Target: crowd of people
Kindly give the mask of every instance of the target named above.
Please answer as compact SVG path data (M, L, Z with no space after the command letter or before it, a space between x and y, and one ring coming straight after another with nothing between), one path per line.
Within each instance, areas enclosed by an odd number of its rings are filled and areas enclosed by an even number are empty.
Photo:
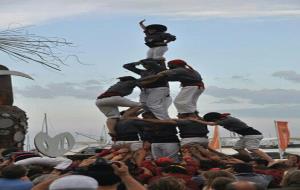
M205 88L201 75L185 61L181 59L166 61L164 55L168 48L168 43L176 40L175 36L166 32L168 27L158 24L144 25L145 19L139 23L145 34L145 43L149 48L146 59L122 65L124 68L136 74L140 77L126 76L118 77L119 81L97 97L96 104L99 109L107 118L106 123L113 143L111 148L97 151L92 157L81 159L75 157L71 159L62 157L54 158L43 157L35 152L25 152L14 148L10 148L2 152L0 184L0 190L92 190L114 190L119 189L140 190L260 190L274 188L295 190L300 188L300 156L292 154L288 155L287 159L275 162L269 155L258 148L263 137L261 132L228 113L209 112L200 117L197 107L199 96L204 92ZM218 125L239 135L239 139L233 148L238 152L234 155L226 155L209 147L208 126ZM167 110L172 103L170 92L169 82L180 82L181 88L173 102L178 114L176 118L171 118ZM131 100L125 97L130 95L137 86L141 90L139 102ZM119 107L126 107L124 111L120 111Z

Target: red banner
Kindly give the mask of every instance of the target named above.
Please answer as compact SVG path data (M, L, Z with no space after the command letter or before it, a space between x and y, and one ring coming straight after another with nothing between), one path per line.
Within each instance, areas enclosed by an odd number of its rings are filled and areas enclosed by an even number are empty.
M290 139L290 134L288 126L288 122L284 121L275 121L277 130L278 138L278 145L281 150L285 151L285 150L288 146Z
M213 137L210 143L209 142L209 147L216 150L216 149L220 149L221 148L221 144L219 134L219 130L218 126L215 126L214 128L214 132Z

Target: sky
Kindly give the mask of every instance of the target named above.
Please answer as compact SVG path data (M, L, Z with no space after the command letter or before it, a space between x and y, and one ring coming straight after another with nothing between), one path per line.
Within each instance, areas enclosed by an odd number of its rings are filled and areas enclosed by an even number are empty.
M252 126L263 132L266 137L275 136L274 120L281 120L288 121L292 136L299 137L300 113L300 0L254 0L250 1L240 0L167 0L163 1L153 0L54 0L50 1L30 0L25 1L17 0L2 0L0 8L0 29L4 30L8 28L25 27L28 32L48 37L58 37L66 39L74 44L71 48L62 49L62 56L76 55L80 61L71 56L66 60L65 65L60 66L61 71L56 71L35 63L25 63L15 60L0 52L1 63L11 69L30 74L34 80L17 77L13 77L15 105L25 110L29 119L29 132L31 139L41 130L44 112L48 114L51 135L66 131L73 133L78 132L98 137L102 134L101 130L105 122L105 118L95 105L95 99L102 92L117 81L117 77L125 75L135 75L121 68L123 64L140 60L146 57L147 48L144 44L144 35L138 24L139 20L146 19L145 24L159 23L168 26L168 32L175 35L178 40L170 43L168 51L165 56L167 60L179 58L185 60L202 75L206 88L205 92L200 96L198 103L198 109L201 115L211 111L228 112ZM171 84L171 92L173 99L180 89L178 82ZM129 97L134 100L138 100L139 89L136 89L134 93ZM171 116L176 117L176 111L173 105L169 110ZM221 130L223 136L229 135L225 130Z

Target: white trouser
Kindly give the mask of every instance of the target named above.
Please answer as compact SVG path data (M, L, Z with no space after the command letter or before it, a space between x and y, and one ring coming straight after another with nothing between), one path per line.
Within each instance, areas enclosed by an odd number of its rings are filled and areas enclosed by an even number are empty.
M147 58L160 59L165 58L163 57L164 53L168 50L168 47L166 46L161 46L157 47L149 48L148 52L147 53Z
M170 118L168 114L168 109L172 102L172 98L170 96L170 92L169 87L159 87L157 88L148 88L142 89L140 96L140 102L146 107L145 109L146 111L150 111L159 119L168 119Z
M207 146L209 142L208 138L202 137L191 137L189 138L182 138L180 142L181 147L182 146L187 145L200 144L202 146L207 147Z
M127 145L128 145L131 151L135 151L142 148L143 147L143 143L139 141L116 141L114 145L118 146Z
M151 145L151 149L152 155L154 159L154 160L158 159L162 157L168 157L174 159L176 163L177 162L179 161L179 143L152 143Z
M174 101L174 104L179 114L186 113L192 113L196 111L197 111L197 103L199 96L203 93L204 89L203 87L193 86L185 86L187 87L182 87L181 91L179 93L176 97Z
M96 100L96 105L103 114L108 118L116 118L120 117L120 113L118 107L118 106L123 107L134 107L142 105L138 102L135 102L123 97L119 96L111 96L113 97L108 97Z

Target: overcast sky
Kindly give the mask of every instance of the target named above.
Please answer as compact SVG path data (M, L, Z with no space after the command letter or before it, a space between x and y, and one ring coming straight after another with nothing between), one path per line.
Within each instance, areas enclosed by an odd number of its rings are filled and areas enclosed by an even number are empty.
M105 119L94 104L95 98L109 86L115 82L117 77L132 74L122 68L123 64L145 58L147 49L143 41L143 33L138 25L139 20L146 19L145 24L160 23L168 25L168 32L177 36L177 41L170 43L169 50L166 54L167 60L178 58L184 59L202 74L207 89L199 99L198 105L201 115L211 111L229 112L261 131L268 137L275 135L274 126L274 120L288 120L293 136L299 136L300 112L300 0L254 0L250 1L238 0L168 0L164 1L158 0L147 1L135 0L53 0L49 1L31 0L24 1L16 0L2 0L0 8L0 28L4 29L25 26L29 32L50 37L61 37L73 42L75 46L65 51L66 54L75 54L80 58L82 65L72 57L66 61L67 66L61 66L62 72L54 71L34 63L23 63L10 59L6 54L0 54L1 63L13 70L21 71L32 75L36 80L32 81L22 78L13 78L15 98L15 105L25 110L29 116L30 132L32 137L41 129L43 114L47 113L53 126L52 131L53 135L60 131L79 132L94 135L99 135ZM179 90L179 85L175 82L171 87L173 98ZM130 98L137 100L139 92L137 89ZM172 116L176 115L174 107L169 110Z

